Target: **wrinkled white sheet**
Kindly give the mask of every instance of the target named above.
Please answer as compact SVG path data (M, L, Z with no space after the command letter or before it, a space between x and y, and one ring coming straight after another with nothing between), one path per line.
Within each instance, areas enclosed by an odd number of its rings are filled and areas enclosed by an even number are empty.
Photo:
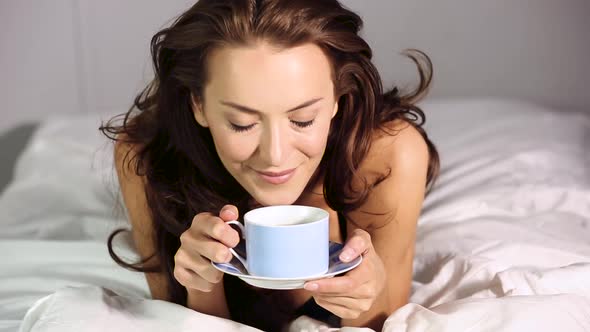
M552 110L528 103L496 100L447 100L422 104L428 116L428 129L442 156L442 172L436 187L426 200L418 231L411 303L393 313L386 322L385 331L578 331L590 331L590 117L586 114ZM120 208L116 208L117 190L112 172L110 150L96 130L98 118L85 116L77 118L58 118L47 121L38 131L19 160L14 181L0 198L0 331L15 331L22 324L22 331L73 331L97 329L113 331L212 330L249 330L243 325L196 313L176 305L150 300L144 275L123 270L111 261L106 250L105 240L111 230L124 224ZM320 325L304 317L293 323L292 330L318 330ZM134 252L128 241L122 240L118 250L133 260Z

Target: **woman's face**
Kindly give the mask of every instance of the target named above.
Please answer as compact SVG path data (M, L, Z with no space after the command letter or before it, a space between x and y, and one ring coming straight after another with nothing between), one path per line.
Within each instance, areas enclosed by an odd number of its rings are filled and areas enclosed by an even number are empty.
M253 47L225 47L212 52L208 59L208 69L209 83L205 86L203 103L194 99L194 114L199 124L210 129L218 155L228 172L262 205L293 204L301 194L319 165L325 150L331 121L337 110L332 79L330 62L318 46L311 44L280 50L265 43L260 43Z

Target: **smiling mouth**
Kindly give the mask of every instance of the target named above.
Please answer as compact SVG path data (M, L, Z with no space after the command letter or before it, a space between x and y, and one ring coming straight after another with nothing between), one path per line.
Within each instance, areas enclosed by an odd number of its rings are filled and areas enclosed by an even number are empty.
M294 174L296 170L296 168L292 168L294 169L291 169L279 172L268 172L256 171L256 172L260 178L269 183L274 184L282 184L287 182Z
M286 175L291 173L296 169L294 168L280 172L270 172L256 171L260 174L272 177L278 177Z

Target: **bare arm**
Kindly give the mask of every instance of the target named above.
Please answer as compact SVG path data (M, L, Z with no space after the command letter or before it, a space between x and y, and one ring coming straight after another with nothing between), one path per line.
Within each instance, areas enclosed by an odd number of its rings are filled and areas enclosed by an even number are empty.
M347 226L351 233L359 226L370 234L372 244L377 255L382 261L385 268L386 279L384 288L370 309L355 319L344 319L343 324L349 326L370 326L374 328L381 329L385 319L396 310L407 303L411 287L413 258L416 228L425 193L428 158L426 143L418 132L412 126L406 127L395 136L383 140L377 143L372 150L381 152L368 159L372 164L367 168L391 168L390 176L375 188L367 202L351 215L357 226L349 222ZM383 212L387 214L379 216L368 214L362 211Z
M144 178L137 175L133 163L127 163L133 156L134 151L133 147L125 143L117 142L115 146L115 163L121 190L132 228L133 237L137 250L142 258L150 257L157 250L154 244L154 229L145 194ZM187 288L188 293L187 306L199 312L229 319L229 312L225 298L223 283L219 282L212 287L209 292L204 292L194 289ZM146 273L146 277L153 299L169 301L168 283L163 271L155 273ZM158 257L154 257L146 264L159 264ZM129 157L124 158L129 151Z
M395 136L385 135L376 138L368 154L359 171L360 175L370 183L375 181L384 172L390 176L374 187L366 201L356 210L348 214L347 229L349 235L341 259L348 261L362 254L364 259L358 267L339 277L309 282L304 287L313 292L315 301L321 306L341 317L344 326L368 326L376 330L381 330L385 319L397 309L407 303L411 285L415 235L417 222L424 196L428 162L428 151L425 141L415 129L407 124L399 123L397 129L403 129Z

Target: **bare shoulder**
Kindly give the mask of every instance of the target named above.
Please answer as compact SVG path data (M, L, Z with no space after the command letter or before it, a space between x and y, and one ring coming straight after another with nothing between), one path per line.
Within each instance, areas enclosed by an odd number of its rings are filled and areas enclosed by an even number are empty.
M114 152L114 158L119 184L134 232L138 230L142 233L149 233L151 222L147 222L144 216L148 214L145 196L145 178L137 174L137 156L138 146L127 142L126 135L118 135L115 143ZM139 218L133 218L138 215L142 216Z
M147 202L145 191L146 187L145 178L137 173L137 156L140 146L128 143L126 135L119 135L115 144L114 153L115 164L121 192L127 212L129 221L131 225L134 243L141 257L145 259L150 258L146 264L158 264L157 256L154 256L156 248L154 238L154 226L150 211ZM148 273L146 276L153 298L157 299L168 300L166 280L162 274Z
M133 175L137 175L135 171L136 165L135 158L139 149L139 145L133 144L128 142L128 138L126 134L119 134L116 138L114 149L114 159L117 172L120 179L122 176L129 177L133 177Z
M378 130L374 133L372 143L365 160L361 163L356 181L360 180L373 186L367 199L358 210L349 215L356 220L356 226L390 236L392 232L399 231L400 225L415 225L425 195L429 158L428 147L425 140L417 129L409 123L404 121L397 121L386 124L385 130Z
M388 304L388 311L407 303L411 287L412 271L417 224L425 194L429 158L428 145L420 132L410 123L403 121L396 121L386 124L384 130L378 130L374 133L372 143L367 155L359 170L360 175L366 179L370 184L374 184L365 200L359 208L349 214L347 226L351 233L356 227L369 232L371 242L376 253L383 263L387 280L382 302Z
M372 143L365 160L361 166L360 171L368 175L377 173L382 174L391 172L391 176L416 177L426 177L429 160L429 156L428 147L425 140L421 134L413 125L406 121L401 120L397 120L386 124L384 130L379 130L374 133Z

